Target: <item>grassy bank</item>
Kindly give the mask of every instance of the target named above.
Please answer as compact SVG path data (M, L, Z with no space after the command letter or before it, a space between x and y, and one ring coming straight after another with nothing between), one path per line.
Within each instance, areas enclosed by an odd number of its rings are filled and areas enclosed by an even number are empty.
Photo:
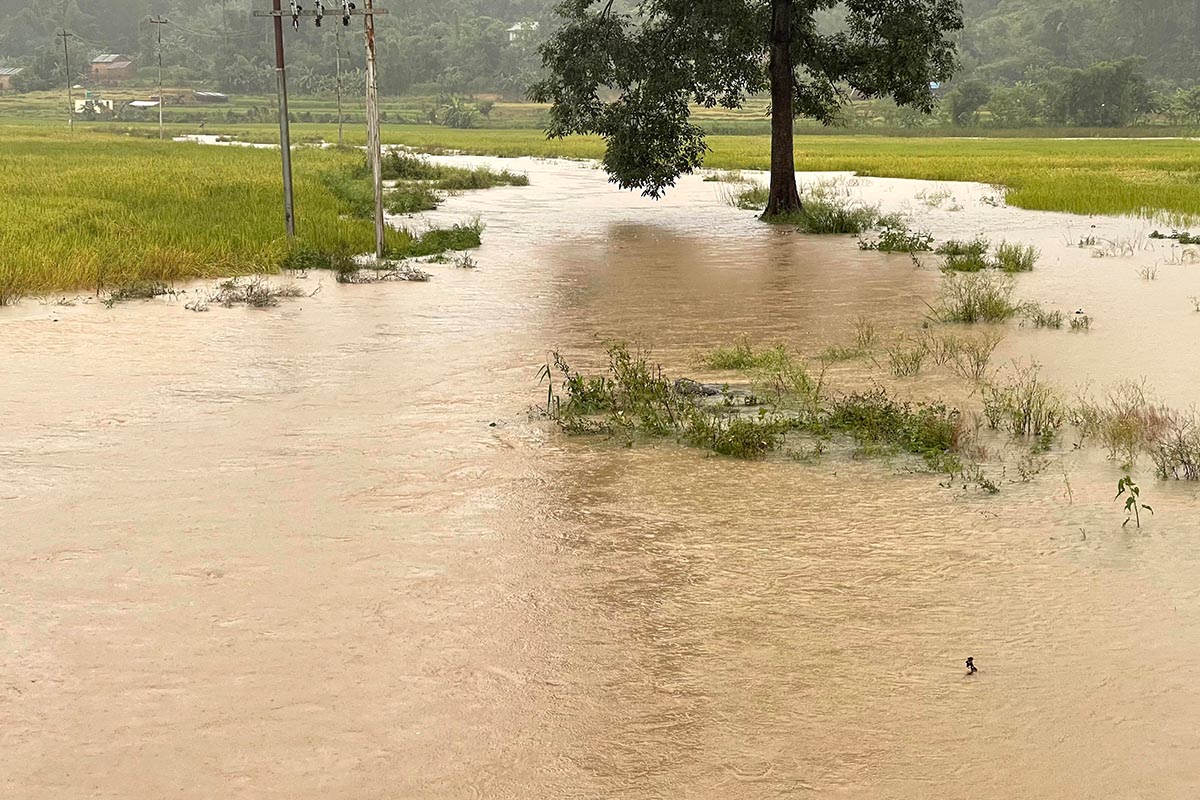
M0 293L11 296L70 289L96 289L148 281L178 281L276 271L299 253L307 265L374 249L373 224L361 214L352 185L369 193L361 152L299 149L295 156L298 246L291 250L284 237L277 151L206 146L114 137L100 134L10 129L0 131L0 228ZM432 244L401 231L389 231L388 250L398 256L423 254Z

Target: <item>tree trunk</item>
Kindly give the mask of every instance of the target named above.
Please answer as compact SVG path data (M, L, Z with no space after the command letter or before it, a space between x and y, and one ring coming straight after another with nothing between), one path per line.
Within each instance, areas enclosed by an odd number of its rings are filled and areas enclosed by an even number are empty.
M796 181L794 162L794 104L793 85L794 75L791 54L793 0L773 0L773 18L770 53L770 75L772 98L772 150L769 201L763 215L764 219L799 212L802 208Z

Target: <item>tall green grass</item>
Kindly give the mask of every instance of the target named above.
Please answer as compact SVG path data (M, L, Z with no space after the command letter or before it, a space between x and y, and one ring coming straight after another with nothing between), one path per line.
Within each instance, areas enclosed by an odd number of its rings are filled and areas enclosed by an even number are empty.
M292 248L284 238L278 152L264 150L125 139L91 133L25 129L20 132L0 131L0 275L0 293L15 295L70 289L110 287L145 281L176 281L277 271L298 247L309 253L344 256L374 249L372 222L361 218L355 192L337 190L363 159L360 152L297 149L294 159L298 243ZM387 248L397 253L414 251L415 237L404 231L389 230Z

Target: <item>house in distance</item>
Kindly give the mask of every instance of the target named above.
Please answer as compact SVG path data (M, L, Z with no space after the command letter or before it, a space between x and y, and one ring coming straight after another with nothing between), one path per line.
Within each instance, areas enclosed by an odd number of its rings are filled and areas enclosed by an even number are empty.
M102 54L91 60L90 73L92 80L98 83L121 83L134 79L137 74L136 66L130 57L120 54Z
M24 71L23 68L11 67L0 67L0 91L10 91L14 89L13 80Z

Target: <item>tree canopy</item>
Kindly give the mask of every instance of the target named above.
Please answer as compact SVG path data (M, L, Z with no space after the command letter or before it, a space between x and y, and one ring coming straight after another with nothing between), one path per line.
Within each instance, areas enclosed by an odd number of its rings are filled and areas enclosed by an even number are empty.
M554 137L578 133L601 135L608 142L604 164L614 182L657 198L681 175L701 165L705 149L703 129L689 121L689 106L738 108L749 95L771 90L774 144L771 211L788 212L798 207L791 161L792 124L796 114L831 123L851 91L863 97L893 96L897 103L927 111L935 105L931 84L950 77L955 53L947 34L963 27L960 0L646 0L618 5L614 0L564 0L557 9L565 23L542 49L548 76L530 91L534 99L552 104L548 133Z

